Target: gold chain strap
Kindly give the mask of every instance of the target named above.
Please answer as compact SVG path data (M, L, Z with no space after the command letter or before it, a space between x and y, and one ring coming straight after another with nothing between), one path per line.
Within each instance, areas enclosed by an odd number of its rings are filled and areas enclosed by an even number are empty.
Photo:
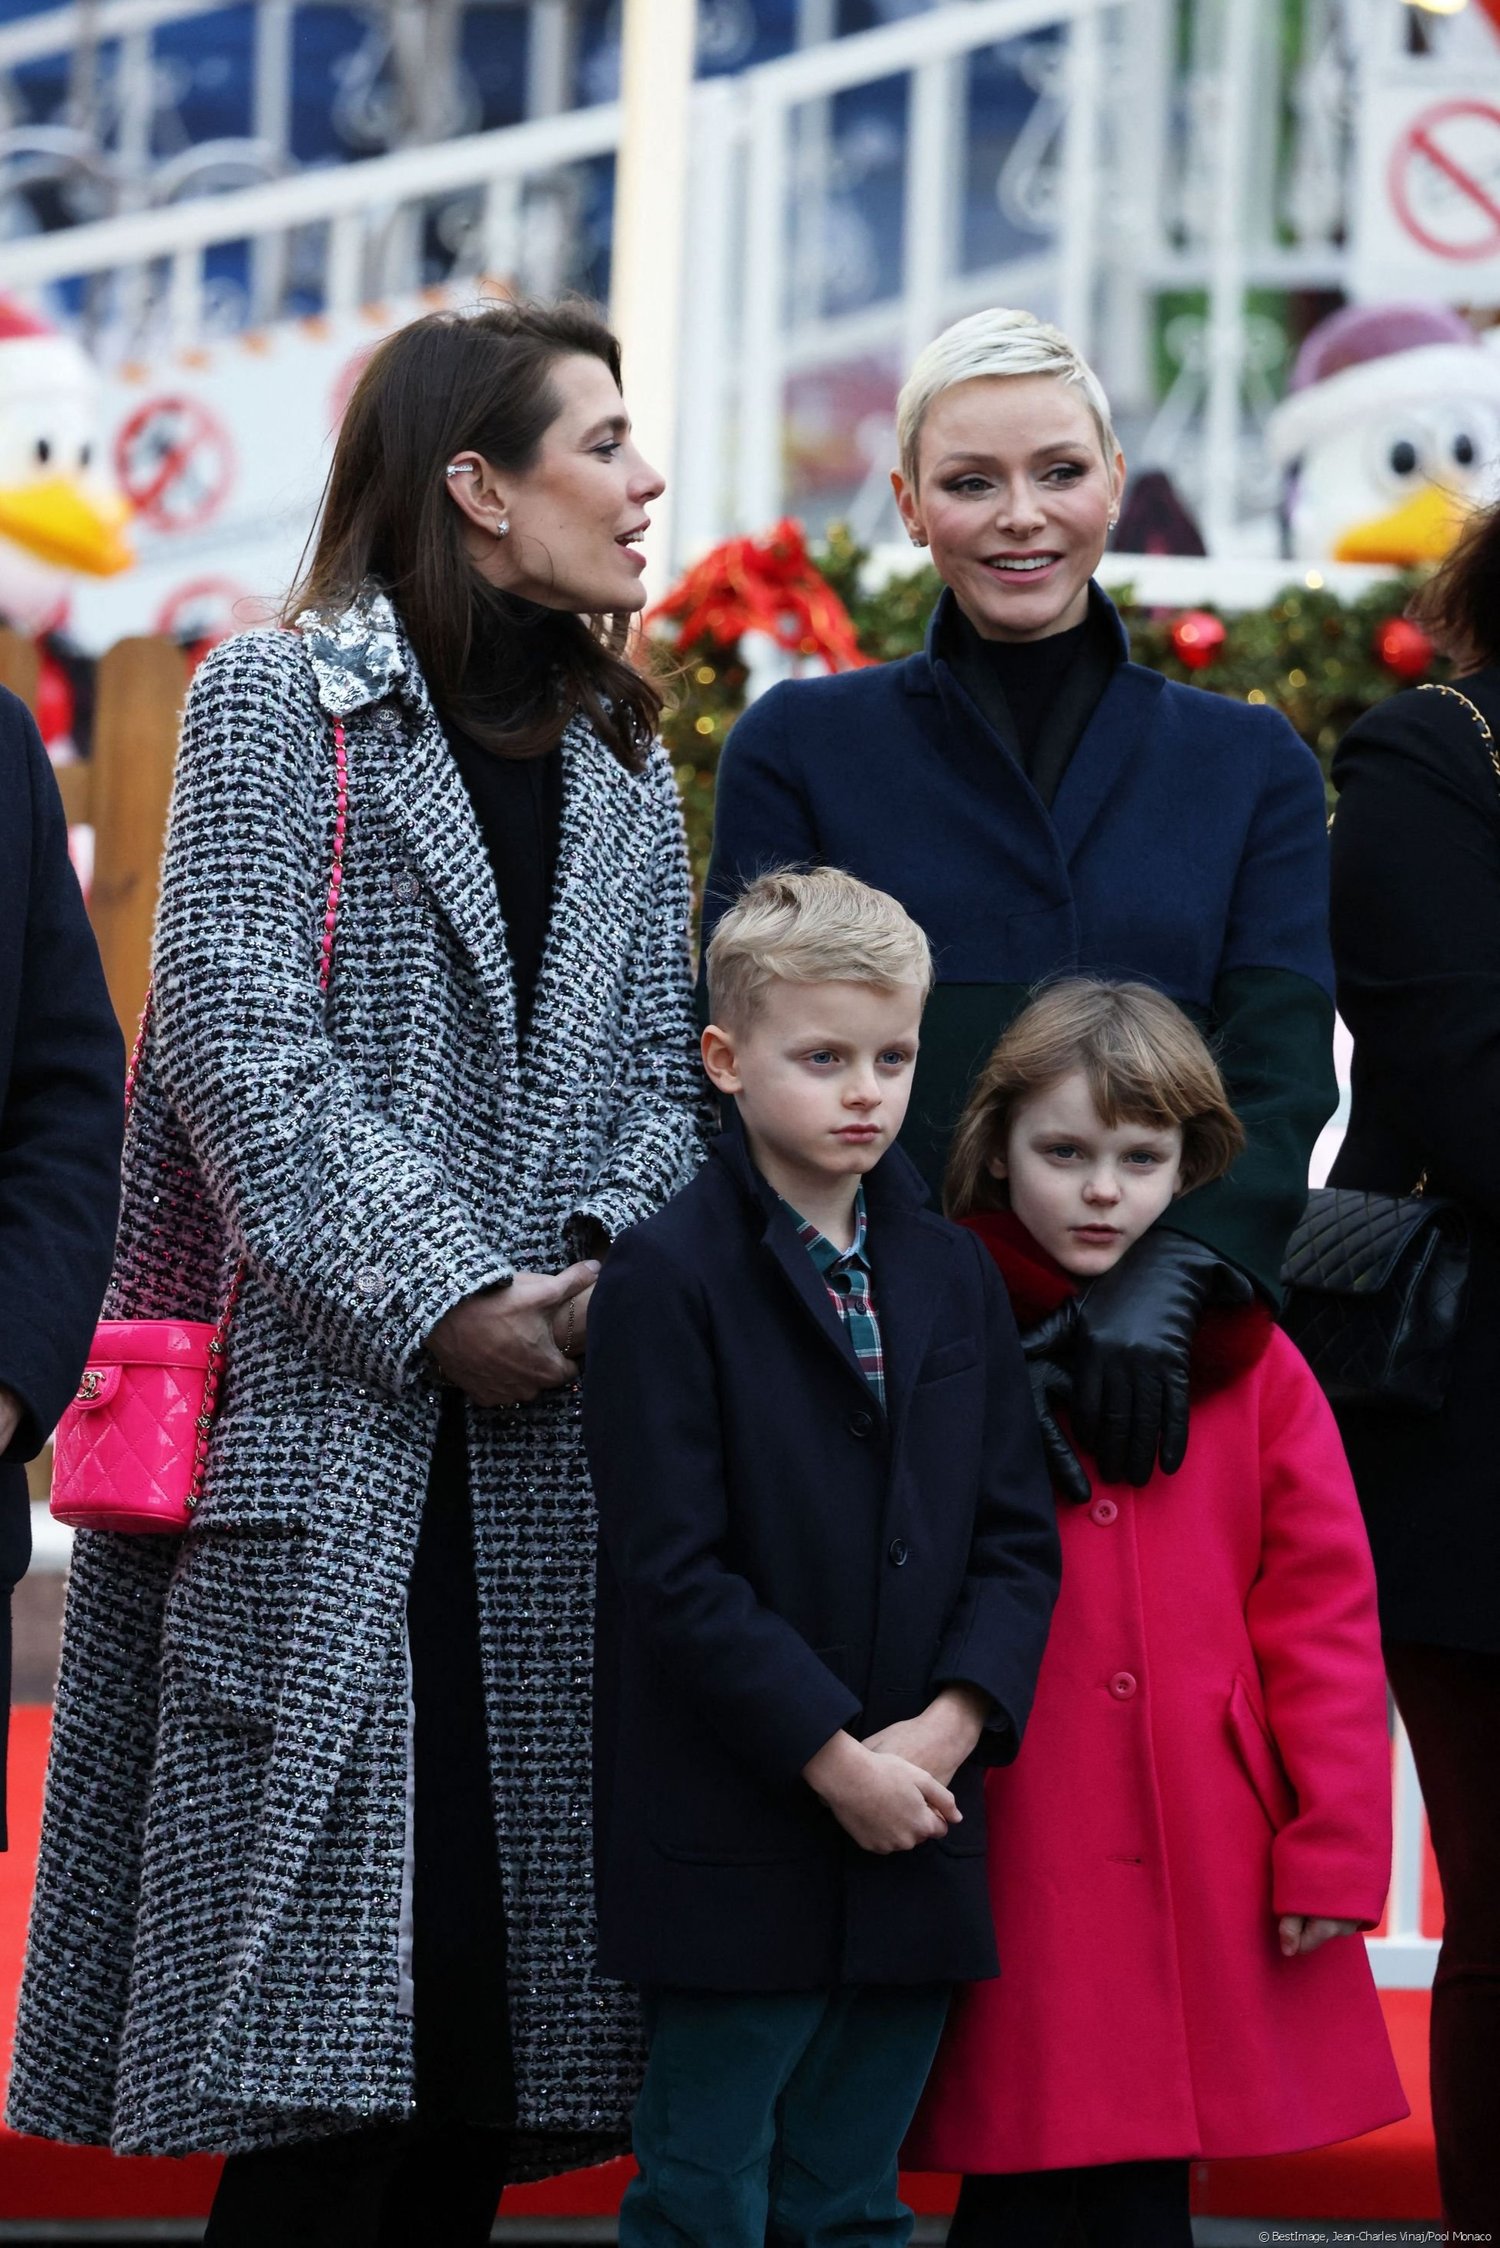
M1443 682L1424 682L1417 692L1435 692L1457 701L1468 711L1480 730L1490 764L1500 786L1500 752L1490 725L1477 705L1457 688Z

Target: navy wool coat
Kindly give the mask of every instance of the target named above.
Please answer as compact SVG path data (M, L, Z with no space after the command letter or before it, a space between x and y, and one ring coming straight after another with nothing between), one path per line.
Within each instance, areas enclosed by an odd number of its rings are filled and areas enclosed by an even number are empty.
M4 1750L9 1699L9 1600L30 1555L30 1521L24 1462L42 1449L78 1381L109 1274L118 1207L123 1081L122 1043L68 851L63 809L44 749L28 711L14 695L0 689L0 1180L0 1382L19 1397L23 1409L15 1437L0 1463L0 1845L4 1839Z
M755 1170L736 1126L688 1188L612 1248L590 1309L584 1426L601 1519L596 1700L596 1849L601 1971L642 1984L732 1991L971 1980L996 1971L984 1858L983 1765L1015 1756L1031 1702L1060 1572L1054 1512L1012 1317L993 1265L972 1236L927 1210L918 1174L894 1149L866 1180L870 1252L885 1355L888 1410L878 1405L790 1215ZM941 1685L978 1684L995 1706L978 1750L953 1781L963 1822L913 1851L880 1857L860 1850L799 1776L808 1759L842 1727L860 1736L919 1713Z
M1174 1204L1171 1226L1205 1241L1276 1295L1283 1244L1305 1201L1309 1150L1335 1104L1324 794L1318 764L1280 714L1178 684L1128 660L1123 627L1097 586L1091 596L1117 637L1120 660L1075 749L1049 811L938 652L949 593L941 597L922 653L881 667L775 686L737 721L719 764L714 851L705 896L705 938L744 883L770 867L800 861L833 864L897 896L930 936L939 980L926 1019L904 1143L934 1187L975 1072L1037 982L1071 972L1153 982L1217 1037L1229 1091L1250 1143L1233 1173Z

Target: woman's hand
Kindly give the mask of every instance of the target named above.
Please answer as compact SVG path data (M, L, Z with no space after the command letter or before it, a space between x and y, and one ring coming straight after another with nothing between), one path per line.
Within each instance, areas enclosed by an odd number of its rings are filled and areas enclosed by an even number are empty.
M1164 1227L1143 1234L1114 1267L1096 1279L1079 1299L1071 1419L1082 1446L1093 1455L1103 1481L1146 1485L1159 1462L1165 1475L1181 1468L1187 1450L1191 1351L1201 1316L1207 1305L1243 1306L1254 1300L1250 1279L1204 1244Z
M565 1317L565 1308L592 1289L600 1267L591 1259L573 1264L558 1275L519 1272L509 1285L465 1298L438 1321L427 1338L426 1349L441 1375L482 1406L505 1406L528 1401L577 1377L576 1362L557 1347L553 1325Z
M1077 1302L1071 1297L1037 1325L1021 1334L1020 1340L1031 1389L1033 1406L1054 1491L1073 1504L1087 1504L1093 1494L1087 1474L1055 1417L1057 1406L1072 1406L1073 1380L1070 1365L1077 1325Z
M1278 1922L1278 1938L1280 1950L1285 1957L1305 1956L1313 1952L1330 1939L1355 1933L1359 1924L1352 1920L1296 1915L1282 1915Z

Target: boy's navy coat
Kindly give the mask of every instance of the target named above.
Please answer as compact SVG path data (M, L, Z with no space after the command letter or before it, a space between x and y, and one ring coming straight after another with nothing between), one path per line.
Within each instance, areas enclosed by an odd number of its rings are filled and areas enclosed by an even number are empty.
M938 967L902 1143L935 1185L973 1076L1037 982L1066 973L1149 980L1218 1037L1225 1077L1249 1144L1230 1177L1195 1190L1173 1207L1171 1226L1205 1241L1276 1294L1285 1240L1305 1204L1310 1148L1336 1102L1324 788L1317 762L1280 713L1183 685L1131 662L1119 618L1097 586L1092 593L1100 637L1113 640L1115 668L1077 743L1049 810L941 655L951 594L941 596L924 650L900 662L776 685L738 719L719 762L713 855L705 891L704 940L745 883L774 865L831 863L896 896L929 935Z
M996 1971L984 1858L983 1765L1014 1757L1030 1704L1060 1570L1053 1506L1011 1313L993 1266L974 1236L928 1211L915 1169L893 1149L866 1179L869 1249L885 1356L888 1412L880 1408L790 1215L753 1167L736 1126L681 1195L614 1244L591 1303L583 1421L601 1516L595 1791L601 1971L644 1984L737 1991L970 1980ZM842 1726L861 1736L919 1713L941 1685L979 1684L996 1705L979 1750L953 1782L963 1819L944 1839L884 1857L859 1850L799 1776L808 1759Z

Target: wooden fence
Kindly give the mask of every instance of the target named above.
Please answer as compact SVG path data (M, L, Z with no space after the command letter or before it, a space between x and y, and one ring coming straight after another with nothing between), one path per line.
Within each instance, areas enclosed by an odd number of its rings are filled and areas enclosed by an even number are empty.
M189 672L188 658L173 641L144 637L124 640L108 651L98 663L92 754L87 761L58 768L57 775L70 824L89 823L94 830L94 861L89 908L112 999L127 1038L132 1038L146 990L161 857L181 713ZM36 645L15 632L0 629L0 681L34 708L39 676Z

